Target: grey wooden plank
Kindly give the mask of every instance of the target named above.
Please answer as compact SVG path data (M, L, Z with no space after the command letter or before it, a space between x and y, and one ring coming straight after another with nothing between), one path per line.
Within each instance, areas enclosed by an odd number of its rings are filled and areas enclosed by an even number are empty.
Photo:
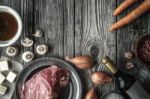
M116 34L114 33L109 33L107 29L115 20L116 19L112 17L112 12L115 7L116 3L115 0L75 0L75 55L86 54L90 55L94 58L97 63L100 63L101 58L105 56L106 55L110 56L111 58L115 60L116 58ZM80 70L79 71L82 76L84 83L86 91L92 84L89 76L92 72L97 71L104 71L109 73L109 72L101 63L99 66L95 66L95 67L89 70L84 71ZM97 92L99 95L102 94L109 92L114 89L114 85L113 83L105 85L99 86L98 85Z
M35 28L34 32L35 31L38 29L42 29L44 32L44 37L42 38L35 38L36 43L35 47L35 49L38 44L46 43L49 47L50 48L49 53L45 56L54 56L63 58L64 55L74 56L74 1L72 0L61 0L57 1L51 0L43 1L35 0L35 9L34 13L35 19ZM42 56L36 55L38 56L36 57L44 57ZM42 12L45 11L44 13Z
M63 43L64 38L63 31L63 13L63 1L61 0L45 0L43 1L39 0L35 0L35 4L34 17L35 15L34 24L34 31L35 31L39 28L43 30L44 32L44 37L42 38L35 38L36 43L34 47L35 49L36 47L36 45L45 43L46 44L48 45L50 49L47 55L45 56L51 56L62 57L63 55L63 48L64 50ZM36 56L39 57L44 57L42 56Z
M16 10L20 15L22 19L23 25L23 29L20 39L14 44L13 45L17 46L19 50L19 55L15 57L9 57L10 58L11 58L19 62L23 63L22 57L21 57L23 52L27 50L31 50L34 48L32 47L26 48L21 45L21 39L25 38L27 36L32 38L32 35L31 35L33 31L32 27L33 29L33 0L1 0L0 4L3 5L9 6ZM5 51L6 48L3 48L2 54L3 56L7 56L8 57L6 54Z
M150 75L150 69L149 67L144 65L136 58L133 60L132 61L135 65L136 67L130 70L128 70L125 68L125 64L128 62L124 57L124 53L127 51L133 51L133 46L136 39L142 37L142 36L150 34L150 27L148 26L150 23L150 13L146 13L141 17L137 19L137 20L126 26L122 28L117 30L117 59L118 65L122 71L130 74L136 77L138 80L144 87L148 92L150 92L150 88L149 84L150 80L149 73ZM140 1L129 8L121 14L118 18L118 20L124 16L139 5L142 1ZM118 1L118 6L121 2L123 1Z
M74 16L75 10L74 12L75 8L74 10L75 3L74 0L64 0L63 3L64 16L63 17L64 23L63 25L64 31L63 35L64 33L64 43L63 41L64 45L64 56L74 56L74 49L75 51L74 45L75 47L74 43L75 45L74 34Z

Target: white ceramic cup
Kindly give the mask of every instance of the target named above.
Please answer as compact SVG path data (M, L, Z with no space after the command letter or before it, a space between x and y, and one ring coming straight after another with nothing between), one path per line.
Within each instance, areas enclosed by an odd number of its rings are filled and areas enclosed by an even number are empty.
M16 42L19 38L22 32L22 26L23 28L22 23L22 22L21 18L17 12L11 8L6 6L0 6L0 12L6 12L10 14L15 17L16 21L17 21L18 27L17 32L14 37L13 36L10 40L4 41L0 41L0 47L3 47L11 45Z

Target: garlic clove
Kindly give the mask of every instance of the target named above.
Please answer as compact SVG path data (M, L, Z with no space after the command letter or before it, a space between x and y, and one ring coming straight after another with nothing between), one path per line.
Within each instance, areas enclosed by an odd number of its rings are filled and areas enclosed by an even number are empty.
M131 62L127 62L125 66L127 69L131 69L134 68L134 64Z
M36 30L36 32L32 35L35 37L42 37L44 33L43 32L43 31L39 29L40 30Z
M82 69L87 69L91 68L94 64L94 62L91 56L85 55L81 56L78 56L73 58L67 57L65 57L65 60L70 62L74 64L79 68Z
M100 84L100 85L112 82L112 78L107 75L106 73L102 72L96 72L91 75L91 79L94 84Z
M87 93L85 97L85 99L97 99L97 96L94 88L91 88Z

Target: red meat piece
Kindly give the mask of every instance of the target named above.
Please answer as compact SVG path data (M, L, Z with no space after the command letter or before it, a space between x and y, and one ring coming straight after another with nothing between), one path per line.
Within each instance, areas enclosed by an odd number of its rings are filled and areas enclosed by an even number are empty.
M58 96L58 94L60 90L60 88L66 86L69 82L69 74L68 70L61 68L58 67L54 65L48 68L41 71L34 75L31 79L26 82L22 88L21 97L21 99L56 99Z

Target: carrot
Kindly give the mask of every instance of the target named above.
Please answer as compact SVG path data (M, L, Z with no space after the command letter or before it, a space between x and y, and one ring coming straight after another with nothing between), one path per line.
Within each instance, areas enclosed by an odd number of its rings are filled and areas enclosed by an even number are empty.
M138 0L126 0L114 11L113 15L116 16L118 15L128 7L133 4L133 3L137 1Z
M126 16L117 22L112 25L109 29L110 32L112 32L112 31L122 27L130 23L146 12L150 10L150 0L145 0L142 4L131 12Z

